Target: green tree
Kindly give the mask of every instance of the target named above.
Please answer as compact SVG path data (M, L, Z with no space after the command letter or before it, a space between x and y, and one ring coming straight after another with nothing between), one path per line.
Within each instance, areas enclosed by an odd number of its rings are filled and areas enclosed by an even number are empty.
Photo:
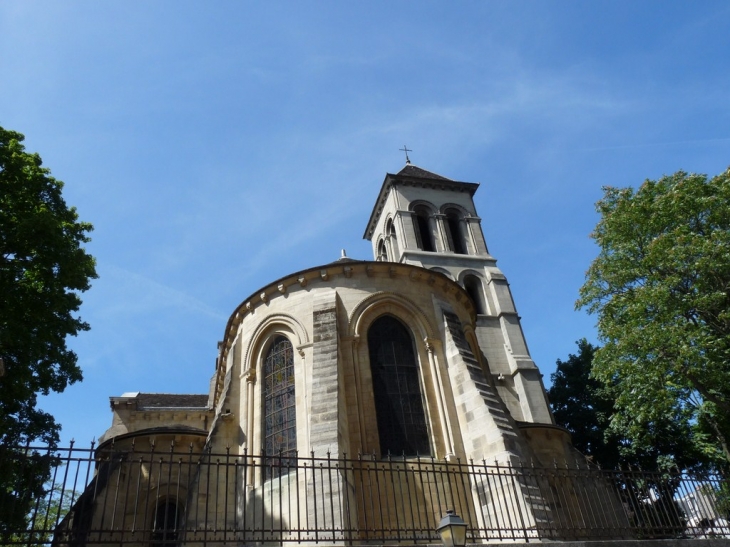
M604 468L615 468L620 464L619 441L612 436L607 440L607 432L614 409L614 399L606 390L601 382L589 376L596 348L585 339L577 341L578 354L569 354L567 361L556 360L556 372L551 374L551 385L548 395L556 422L571 432L573 445L585 455L590 457Z
M37 393L62 392L67 385L83 379L75 353L66 347L66 338L90 327L75 315L81 303L79 293L89 289L91 279L96 277L94 260L83 248L92 225L79 221L75 208L66 206L61 194L63 184L51 177L38 155L25 152L22 134L0 128L0 355L3 365L0 380L0 534L23 526L33 498L43 494L52 459L47 453L18 451L16 447L35 442L55 446L60 428L52 416L37 408Z
M604 345L594 356L593 373L596 378L615 387L616 408L611 427L639 446L649 446L655 426L672 419L690 433L693 444L707 456L719 462L730 462L730 231L730 174L730 169L715 177L679 172L656 181L646 180L639 189L605 187L603 197L596 205L601 218L592 236L601 250L589 268L577 305L597 315L599 336Z
M41 546L49 545L52 541L56 527L72 509L73 505L79 498L80 494L74 490L66 489L62 486L46 484L45 488L46 494L34 501L30 513L27 517L27 529L9 535L3 539L3 547L10 545Z
M578 354L569 354L567 361L557 360L556 370L551 376L551 385L548 394L556 422L571 432L573 445L584 454L602 467L611 469L621 466L632 466L650 470L665 470L675 467L683 469L695 468L707 463L692 441L692 433L686 421L672 416L665 416L660 420L647 424L647 431L639 442L625 437L620 427L612 427L612 423L621 424L623 419L617 415L615 386L603 382L591 375L594 357L599 348L582 339L577 342Z

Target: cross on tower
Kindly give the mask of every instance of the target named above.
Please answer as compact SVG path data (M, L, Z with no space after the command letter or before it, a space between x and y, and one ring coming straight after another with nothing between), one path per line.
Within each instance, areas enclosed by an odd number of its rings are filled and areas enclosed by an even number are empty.
M406 156L406 163L409 164L410 164L410 160L408 154L408 152L413 151L413 150L408 149L406 145L404 145L404 148L398 150L403 151L404 151Z

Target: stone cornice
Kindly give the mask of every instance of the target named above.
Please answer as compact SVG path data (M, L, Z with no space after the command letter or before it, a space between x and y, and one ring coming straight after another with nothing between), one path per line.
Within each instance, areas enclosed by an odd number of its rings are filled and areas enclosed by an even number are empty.
M204 440L207 435L207 429L194 428L183 426L162 426L154 428L148 428L113 436L108 439L102 440L96 450L96 454L118 442L129 439L133 439L137 437L151 437L174 436L179 436L200 437ZM183 450L188 449L184 445ZM164 447L168 450L170 448Z
M464 254L460 254L449 251L435 253L431 251L425 251L418 249L403 249L401 257L403 261L405 256L425 259L430 261L433 266L437 266L441 263L447 263L457 261L461 267L466 261L477 265L481 262L483 266L494 268L496 266L497 260L489 254L480 254L476 255ZM433 260L435 255L438 257L438 263Z

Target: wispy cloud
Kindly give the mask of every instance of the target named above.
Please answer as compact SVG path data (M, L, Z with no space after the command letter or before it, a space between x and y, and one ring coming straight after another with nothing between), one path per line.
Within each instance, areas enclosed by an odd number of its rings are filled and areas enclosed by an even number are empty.
M724 138L698 139L675 141L644 143L636 143L620 145L596 147L584 148L580 150L584 151L601 151L626 149L649 148L675 146L697 145L718 144L722 144L730 142L730 137Z
M158 311L167 308L173 308L198 313L217 320L225 321L227 316L194 297L184 292L149 278L143 275L108 263L102 265L100 275L106 285L113 288L116 296L104 310L105 315L134 315Z
M498 122L510 117L554 118L556 124L590 124L597 116L612 115L626 112L637 107L634 102L602 89L601 85L586 76L529 73L531 74L514 74L511 82L485 91L482 97L476 100L472 95L461 101L440 102L414 105L405 111L394 121L392 116L369 122L362 130L363 135L384 134L417 135L421 138L430 135L441 142L450 133L462 140L469 136L479 138L482 143L500 134L509 126Z

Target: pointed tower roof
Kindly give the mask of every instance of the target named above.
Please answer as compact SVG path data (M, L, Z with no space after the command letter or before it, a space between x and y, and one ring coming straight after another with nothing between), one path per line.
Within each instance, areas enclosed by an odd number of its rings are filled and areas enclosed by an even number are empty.
M399 173L398 171L397 176L406 176L411 177L431 179L438 180L452 180L437 174L428 171L412 164L409 161Z
M371 240L391 188L399 185L441 189L462 192L468 192L470 196L474 195L479 185L478 183L473 183L456 181L426 170L412 164L408 161L404 167L396 174L387 173L385 177L373 209L363 238L367 240Z

